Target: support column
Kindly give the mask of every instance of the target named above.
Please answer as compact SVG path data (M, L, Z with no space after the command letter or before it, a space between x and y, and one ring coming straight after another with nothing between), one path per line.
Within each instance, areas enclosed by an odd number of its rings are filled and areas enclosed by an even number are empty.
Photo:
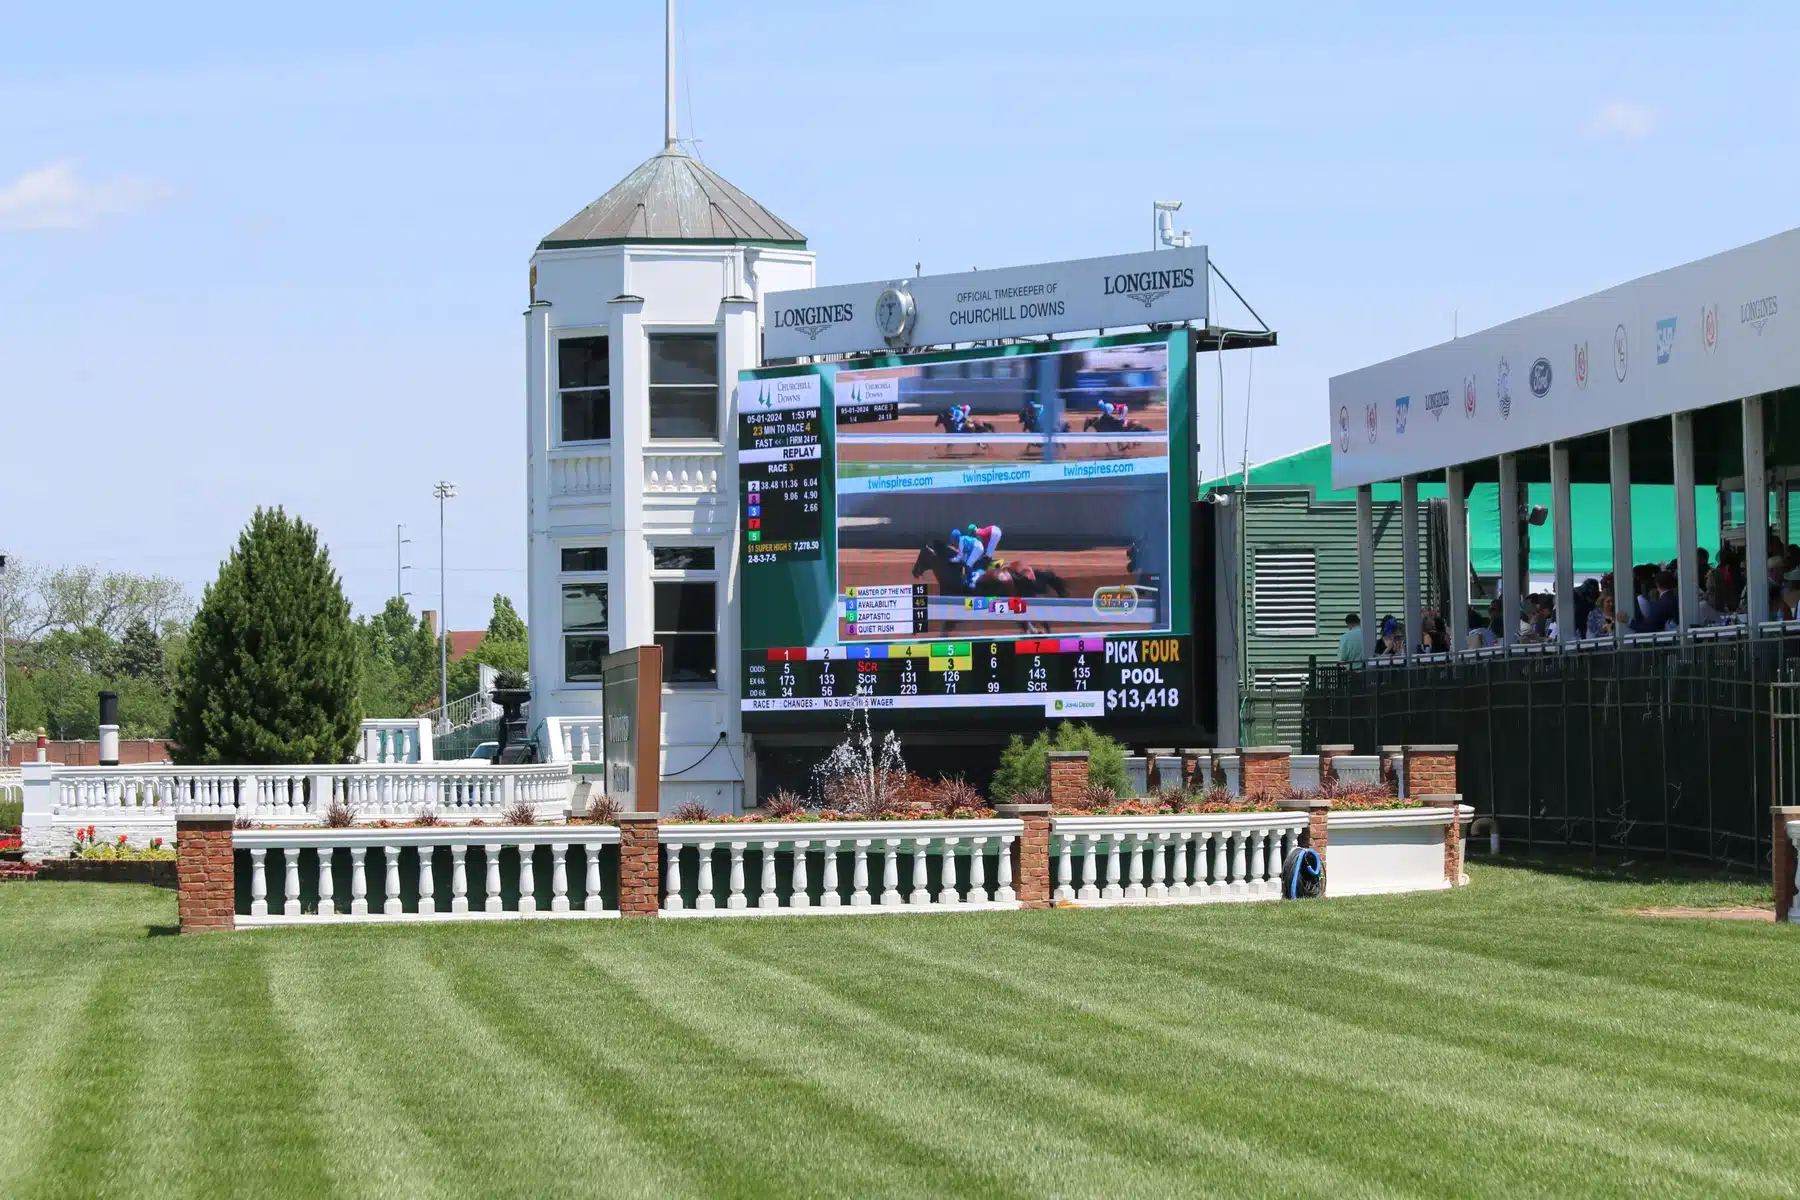
M1517 643L1522 600L1524 571L1520 553L1520 528L1519 493L1516 455L1503 454L1498 457L1499 479L1499 509L1502 617L1502 643L1509 647Z
M1694 484L1695 474L1692 413L1680 412L1671 417L1677 544L1678 627L1684 642L1697 619L1697 601L1701 583L1695 562L1697 541Z
M1407 475L1401 479L1402 496L1401 503L1404 605L1405 660L1409 663L1413 660L1422 637L1421 563L1418 523L1417 476Z
M1764 566L1767 556L1767 533L1769 526L1765 433L1762 396L1758 395L1742 399L1743 461L1745 496L1745 605L1750 637L1758 636L1761 624L1769 619L1768 591Z
M1449 592L1446 602L1450 610L1447 615L1452 658L1465 654L1468 635L1468 584L1469 580L1467 498L1463 469L1459 466L1446 469L1447 498L1447 537L1449 548Z
M1362 485L1356 491L1357 547L1360 583L1359 606L1364 659L1374 659L1376 651L1376 640L1379 616L1376 610L1375 563L1372 486Z
M1632 582L1633 558L1630 487L1629 427L1621 425L1609 429L1609 475L1615 615L1615 639L1622 639L1629 630L1630 622L1636 618L1636 597Z
M1042 908L1051 905L1050 835L1052 806L1048 803L1036 804L1001 804L994 806L998 817L1021 820L1023 827L1022 835L1012 845L1013 885L1021 908ZM945 871L954 871L953 857L945 856Z
M620 829L618 907L621 917L658 916L661 906L661 872L658 813L653 812L620 812L615 819ZM671 844L670 853L678 853L678 847Z
M235 868L233 838L234 813L228 812L179 813L176 818L176 864L179 929L184 934L233 929L235 925Z
M1556 443L1551 446L1551 466L1553 538L1555 561L1555 606L1559 644L1568 644L1579 640L1582 631L1575 628L1574 584L1570 463L1567 443Z

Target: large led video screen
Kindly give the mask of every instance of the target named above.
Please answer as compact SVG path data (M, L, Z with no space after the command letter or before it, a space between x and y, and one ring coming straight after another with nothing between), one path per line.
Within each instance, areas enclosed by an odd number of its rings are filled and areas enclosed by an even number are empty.
M865 704L918 724L1028 726L1050 717L1167 727L1185 724L1192 710L1188 503L1194 487L1190 334L1177 331L761 370L741 374L738 392L744 718L748 730L817 728L841 723L840 709Z

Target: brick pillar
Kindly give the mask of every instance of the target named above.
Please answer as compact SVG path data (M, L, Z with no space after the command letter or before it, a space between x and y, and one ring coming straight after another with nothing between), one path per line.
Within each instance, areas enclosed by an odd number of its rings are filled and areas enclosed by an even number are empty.
M1185 787L1185 779L1163 779L1157 765L1157 759L1175 756L1176 752L1173 748L1148 748L1144 752L1150 794L1154 795L1165 789Z
M1463 848L1460 794L1429 794L1415 793L1416 798L1426 807L1451 809L1451 820L1446 826L1444 838L1444 859L1445 879L1451 887L1459 886L1463 881ZM1408 765L1409 779L1412 767Z
M1406 745L1403 750L1404 775L1407 785L1407 794L1413 798L1440 797L1457 793L1458 787L1456 763L1457 749L1456 745Z
M182 934L234 929L236 896L233 827L236 813L228 812L178 814L176 821L176 837L179 928Z
M1051 751L1047 753L1048 801L1053 808L1072 809L1081 798L1088 784L1089 758L1087 751Z
M619 911L622 917L640 916L651 917L659 913L661 874L658 813L628 811L618 814L616 822L620 830L619 881Z
M1285 747L1244 747L1239 750L1241 790L1244 796L1263 796L1280 799L1286 796L1290 788L1289 748Z
M1328 781L1336 781L1336 771L1332 763L1335 758L1341 756L1354 755L1355 747L1350 744L1319 745L1318 751L1320 759L1320 780L1322 785Z
M1022 908L1044 908L1050 905L1051 891L1050 842L1051 804L1000 804L994 809L999 817L1022 820L1024 829L1013 845L1013 886ZM1080 756L1084 761L1087 755L1083 751Z
M1399 773L1403 769L1404 759L1404 747L1400 745L1378 746L1377 751L1380 768L1380 778L1385 782L1393 784L1397 794L1410 794L1411 788L1403 788Z
M1328 822L1331 805L1330 798L1316 796L1301 799L1281 800L1277 802L1279 807L1286 811L1306 811L1308 818L1308 825L1302 836L1302 843L1315 851L1320 858L1322 895L1328 895Z
M1800 923L1800 906L1796 906L1796 849L1787 831L1787 822L1800 820L1800 806L1773 806L1771 810L1772 828L1772 865L1776 920Z

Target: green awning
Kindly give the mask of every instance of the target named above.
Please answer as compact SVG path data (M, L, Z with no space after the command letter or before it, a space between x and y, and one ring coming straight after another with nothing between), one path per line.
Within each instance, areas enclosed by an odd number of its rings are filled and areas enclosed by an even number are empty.
M1578 483L1571 486L1574 571L1578 580L1612 570L1610 485ZM1671 485L1636 485L1632 486L1633 563L1670 562L1676 557L1674 490ZM1332 489L1330 446L1326 443L1250 469L1251 485L1311 487L1317 502L1354 502L1355 491ZM1468 500L1471 565L1478 574L1492 576L1499 574L1499 522L1497 483L1474 484ZM1697 544L1716 555L1720 522L1717 488L1706 486L1695 488ZM1529 574L1540 578L1554 575L1553 512L1543 525L1530 528ZM1374 484L1372 493L1376 503L1399 501L1399 483ZM1529 504L1550 507L1550 485L1528 484ZM1215 487L1237 486L1240 473L1202 483L1201 495ZM1419 494L1421 501L1446 494L1441 483L1420 483Z

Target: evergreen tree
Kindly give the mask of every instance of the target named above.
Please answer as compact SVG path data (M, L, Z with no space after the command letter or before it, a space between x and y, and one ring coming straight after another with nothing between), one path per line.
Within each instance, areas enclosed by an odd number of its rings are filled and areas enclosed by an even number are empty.
M349 604L314 529L280 509L258 510L204 596L194 622L178 680L174 729L176 761L186 764L282 764L337 763L349 760L359 734L357 644Z
M512 601L503 594L496 594L493 598L493 611L485 635L485 640L497 642L525 642L527 638L527 627L517 613Z
M161 640L146 619L137 616L128 624L121 639L117 656L117 670L133 678L148 678L160 684L164 669L164 652Z

